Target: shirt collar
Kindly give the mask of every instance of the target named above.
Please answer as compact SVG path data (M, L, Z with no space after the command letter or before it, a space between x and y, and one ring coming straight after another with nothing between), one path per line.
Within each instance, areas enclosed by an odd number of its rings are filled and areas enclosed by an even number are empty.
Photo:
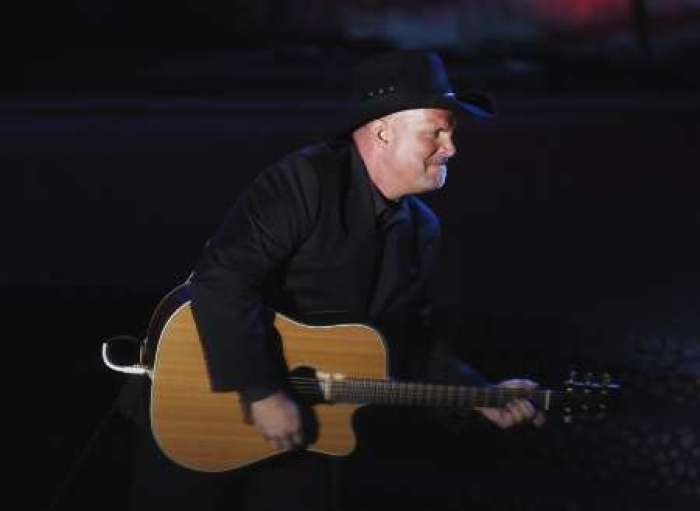
M404 201L403 197L397 201L393 201L385 197L373 183L365 165L354 143L353 142L352 147L353 156L352 163L356 171L364 173L367 177L370 186L375 217L378 219L385 217L388 219L396 215L396 213L402 209Z

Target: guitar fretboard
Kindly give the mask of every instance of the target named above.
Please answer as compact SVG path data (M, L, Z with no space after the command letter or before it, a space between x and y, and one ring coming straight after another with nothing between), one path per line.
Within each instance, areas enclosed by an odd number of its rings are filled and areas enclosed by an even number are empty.
M354 379L350 378L328 382L320 382L320 386L331 384L325 393L329 401L340 403L353 403L395 405L446 407L500 407L516 399L524 398L531 399L541 408L548 409L560 399L560 391L525 388L487 387L464 386L365 379Z

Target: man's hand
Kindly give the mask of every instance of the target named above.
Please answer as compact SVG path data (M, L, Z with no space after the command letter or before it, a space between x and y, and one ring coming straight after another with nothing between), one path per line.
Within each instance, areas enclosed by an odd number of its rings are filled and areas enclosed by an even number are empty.
M273 447L280 450L290 450L303 444L303 436L299 406L283 392L277 392L267 397L250 404L251 419L256 428Z
M546 419L544 413L536 409L530 401L525 399L520 399L510 402L506 406L499 408L477 408L478 411L488 419L499 427L503 429L531 421L535 426L540 427L545 423ZM537 383L529 380L519 379L510 379L502 382L498 384L499 387L518 388L533 388L537 387Z

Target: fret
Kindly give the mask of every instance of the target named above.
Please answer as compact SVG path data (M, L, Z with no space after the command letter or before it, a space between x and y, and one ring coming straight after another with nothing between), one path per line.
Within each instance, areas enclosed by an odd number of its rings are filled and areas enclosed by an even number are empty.
M421 384L415 383L408 383L408 391L409 397L408 404L417 405L422 404L421 397L422 392L421 391Z
M400 405L455 407L504 407L508 402L518 399L530 399L540 408L547 410L557 407L563 399L562 392L550 390L535 390L520 388L464 386L414 382L403 382L387 380L349 379L334 381L332 387L333 395L331 401L341 403ZM319 385L326 384L319 381Z
M487 397L483 391L482 388L477 387L476 389L475 387L475 396L474 403L478 406L483 406L487 405L487 400L486 402Z
M452 386L451 390L451 394L450 405L452 406L459 407L461 402L462 397L467 391L467 389L462 389L457 386Z

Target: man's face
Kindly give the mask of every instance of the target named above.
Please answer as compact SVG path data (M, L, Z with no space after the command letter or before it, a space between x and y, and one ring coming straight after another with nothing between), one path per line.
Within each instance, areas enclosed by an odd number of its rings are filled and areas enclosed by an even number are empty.
M452 138L456 125L453 113L445 109L414 109L395 113L386 118L391 142L387 148L385 163L390 170L392 179L403 195L427 192L441 188L446 180L448 159L457 153Z

